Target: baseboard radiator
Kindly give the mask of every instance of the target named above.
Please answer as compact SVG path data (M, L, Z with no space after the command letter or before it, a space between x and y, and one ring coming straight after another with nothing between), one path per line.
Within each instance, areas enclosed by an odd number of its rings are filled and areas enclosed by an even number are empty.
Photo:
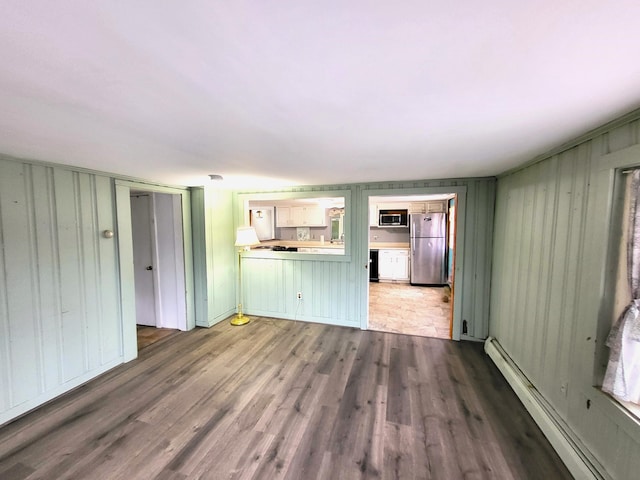
M526 377L516 364L503 349L495 338L489 337L485 342L484 350L496 365L530 414L533 418L574 477L578 479L585 479L610 480L611 478L604 469L553 408Z

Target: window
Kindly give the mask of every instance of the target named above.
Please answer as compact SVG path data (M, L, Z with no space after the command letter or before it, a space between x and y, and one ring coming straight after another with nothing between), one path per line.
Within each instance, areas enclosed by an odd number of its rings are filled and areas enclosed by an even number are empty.
M613 396L636 415L640 417L640 168L627 172L621 172L619 195L623 199L615 223L621 239L616 244L616 269L615 294L613 308L613 320L606 344L609 348L609 356L602 389Z

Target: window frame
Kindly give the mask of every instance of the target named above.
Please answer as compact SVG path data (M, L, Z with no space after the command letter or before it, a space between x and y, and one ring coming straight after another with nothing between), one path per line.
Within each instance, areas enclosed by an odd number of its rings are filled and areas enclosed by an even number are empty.
M607 269L605 283L608 290L605 294L602 314L599 320L601 328L599 347L596 352L599 366L595 372L596 378L596 384L601 390L611 350L605 345L609 332L618 320L624 309L631 300L627 292L620 292L620 288L627 288L628 274L626 267L626 244L628 237L630 199L630 173L640 168L640 167L615 168L611 206L610 223L607 258ZM632 414L640 420L640 405L625 401L603 392L625 408Z
M332 197L340 197L344 199L344 254L327 254L308 252L280 251L264 250L257 249L244 252L242 256L254 258L269 258L337 262L351 262L353 243L352 225L353 209L351 198L351 190L337 190L300 191L296 192L286 191L244 193L237 193L238 209L237 226L249 225L249 201L291 200L293 202L306 199L318 199Z
M591 383L593 391L586 399L588 409L592 400L600 408L609 413L618 425L624 428L627 433L637 441L640 441L640 407L637 408L610 395L601 389L609 357L609 349L605 344L615 318L615 284L618 273L618 262L620 255L620 230L622 223L624 200L622 185L624 171L640 168L640 145L634 145L625 149L605 155L595 167L590 184L596 189L592 199L592 208L588 211L601 231L594 235L602 240L602 273L597 280L600 285L599 289L597 322L595 329ZM594 244L598 246L598 239L594 238Z

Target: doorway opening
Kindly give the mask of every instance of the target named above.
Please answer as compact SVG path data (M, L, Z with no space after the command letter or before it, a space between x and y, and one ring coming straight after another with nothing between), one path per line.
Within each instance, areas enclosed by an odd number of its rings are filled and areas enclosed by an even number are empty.
M131 190L130 195L136 316L138 350L165 337L172 331L187 329L184 247L181 195L140 190Z
M453 337L453 289L454 281L456 217L456 193L444 193L435 195L369 196L369 279L368 328L372 330L448 339Z
M165 341L177 334L180 331L176 329L159 328L140 325L137 325L137 344L138 352L151 345L159 346L159 342Z

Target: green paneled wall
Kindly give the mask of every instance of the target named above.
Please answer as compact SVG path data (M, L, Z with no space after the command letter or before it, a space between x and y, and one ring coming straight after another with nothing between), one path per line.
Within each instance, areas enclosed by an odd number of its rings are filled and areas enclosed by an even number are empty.
M112 182L109 177L3 159L0 160L0 424L85 381L122 361L120 298L117 273L117 252L115 240L102 237L99 233L106 229L114 229L114 202Z
M196 307L196 325L209 327L233 314L236 308L236 268L237 260L235 246L235 231L233 221L233 198L230 191L212 187L205 188L192 188L192 213Z
M575 434L607 474L616 479L635 479L640 468L640 422L632 419L594 385L598 380L595 358L599 347L605 340L599 317L604 300L611 294L610 286L604 282L612 191L613 168L640 164L640 123L633 119L591 138L576 146L498 180L491 303L490 332L551 406L562 423Z

